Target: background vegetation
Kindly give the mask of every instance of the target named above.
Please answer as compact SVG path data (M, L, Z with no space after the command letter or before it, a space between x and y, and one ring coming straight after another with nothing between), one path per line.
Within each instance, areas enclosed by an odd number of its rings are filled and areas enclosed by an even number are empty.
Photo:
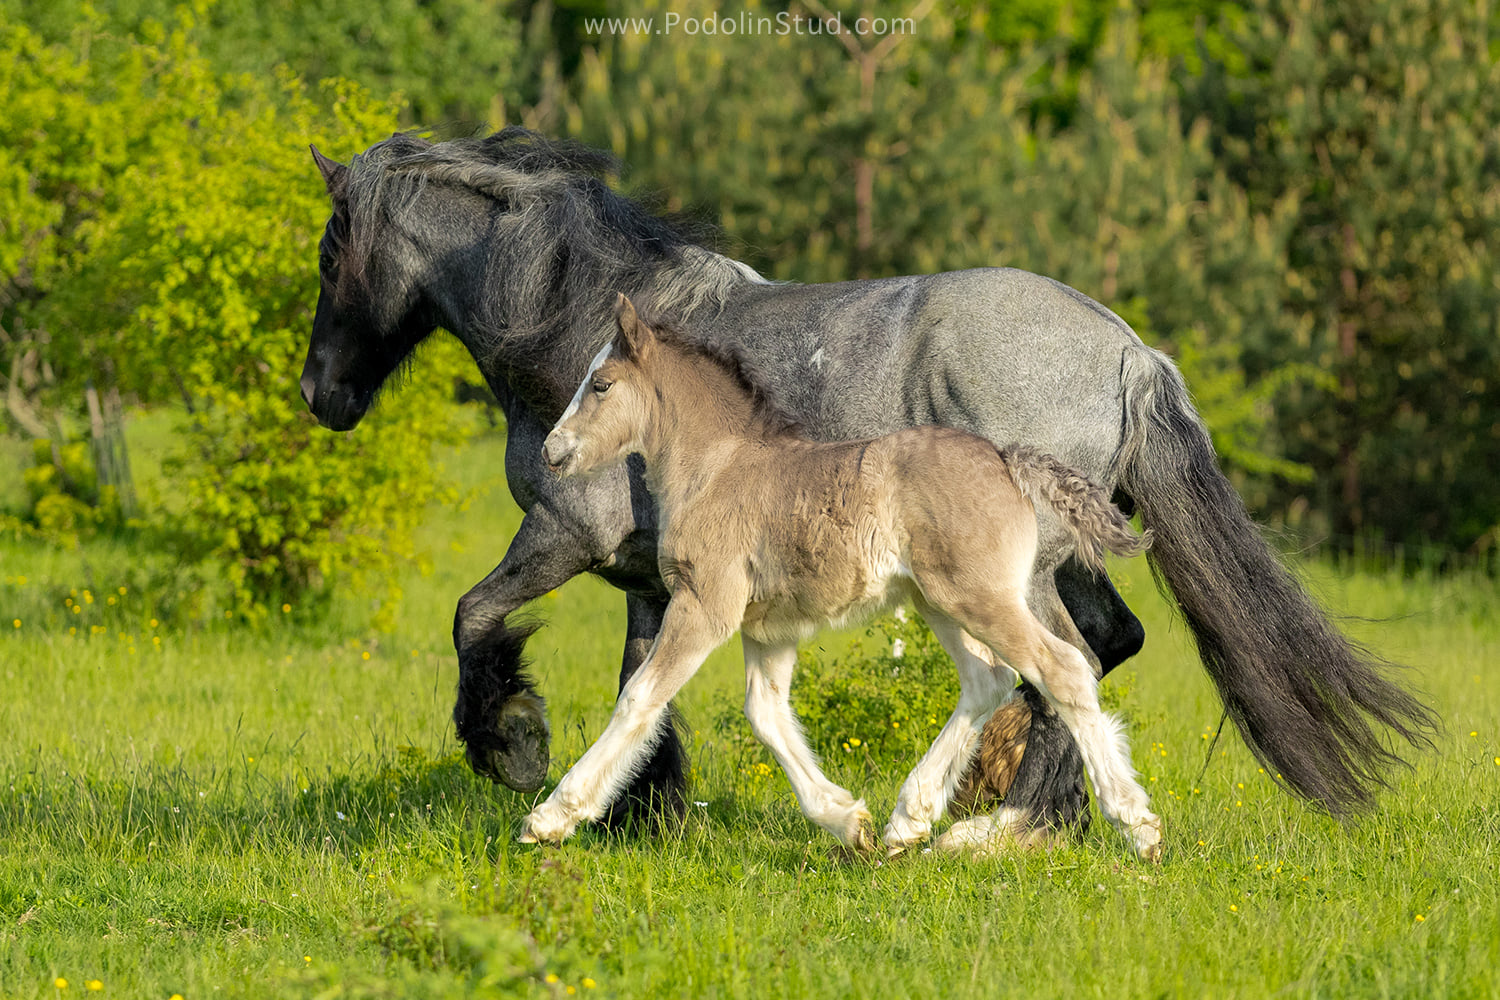
M913 18L914 32L892 36L660 33L667 17L728 17L704 0L501 4L494 0L289 4L0 1L0 93L11 112L0 126L0 370L11 446L34 471L0 496L7 524L70 545L100 529L170 534L173 548L200 563L205 599L247 618L345 581L367 586L412 552L410 530L432 495L432 447L459 439L473 421L452 404L451 381L471 369L450 345L424 360L402 406L343 439L315 431L293 388L315 294L314 250L325 199L303 149L312 140L344 159L398 126L436 126L445 134L516 120L611 148L631 167L625 184L719 225L726 248L776 278L821 281L1004 263L1054 275L1110 305L1186 370L1226 468L1262 519L1336 548L1394 552L1404 563L1492 563L1500 503L1490 481L1500 458L1500 286L1493 237L1500 219L1500 14L1470 0L1259 0L1141 5L1043 0L1014 5L867 2L847 14ZM164 494L138 505L118 431L120 411L176 414ZM750 16L830 14L819 0L749 5ZM658 34L610 26L620 16L654 20Z
M886 992L934 994L1494 995L1500 948L1496 566L1500 454L1500 9L1479 0L862 2L841 13L915 17L907 37L645 35L608 30L597 18L733 15L702 0L318 0L312 3L0 0L0 662L9 692L0 717L0 996L220 996L731 995ZM453 134L515 121L610 148L630 165L622 186L719 225L724 248L777 279L820 280L1005 264L1053 274L1112 307L1186 371L1226 468L1260 518L1327 557L1301 566L1321 593L1371 645L1415 671L1450 726L1438 753L1399 778L1375 818L1340 828L1276 793L1232 737L1208 752L1218 707L1140 565L1117 576L1151 636L1146 652L1106 686L1169 827L1167 864L1147 872L1101 826L1052 852L964 862L926 856L878 869L834 867L737 713L736 649L722 651L687 698L699 802L683 829L649 840L587 832L561 852L517 851L509 835L528 802L475 781L450 738L453 601L497 560L519 516L503 497L501 437L454 388L473 368L451 341L437 339L354 434L318 430L295 388L316 295L316 246L328 207L307 143L343 160L399 127ZM889 809L903 766L945 714L951 682L921 629L893 622L809 648L798 703L838 775ZM619 596L585 580L542 602L556 623L532 643L555 726L555 779L605 721L621 630ZM823 2L749 3L750 14L817 14Z
M1135 761L1166 823L1168 851L1161 867L1140 864L1097 814L1088 835L1055 848L976 860L920 854L883 868L839 865L738 711L743 685L736 643L718 652L685 694L696 801L684 826L660 837L612 836L591 828L557 851L520 847L511 838L531 799L477 780L450 736L452 655L446 632L455 595L486 569L519 520L499 478L503 443L488 434L466 448L456 489L484 494L468 513L435 506L417 534L420 546L443 553L431 576L405 572L406 599L392 631L371 631L362 602L339 598L315 624L186 626L155 618L154 597L130 586L134 555L96 542L86 556L0 539L0 604L21 619L0 621L0 669L10 691L0 711L0 991L7 998L450 997L923 995L965 997L1058 995L1495 997L1500 945L1500 687L1500 601L1492 580L1471 574L1353 574L1325 564L1307 565L1311 583L1332 606L1381 620L1350 623L1359 639L1408 664L1447 724L1436 754L1418 756L1365 821L1341 827L1278 792L1232 734L1213 746L1219 703L1140 561L1113 568L1149 633L1145 653L1110 677L1106 696L1127 721ZM821 638L808 651L829 671L794 688L834 775L888 813L917 741L952 704L923 717L891 671L929 668L920 644L895 657L879 631ZM531 644L554 721L554 781L604 725L612 700L624 602L601 582L581 578L538 604L551 623ZM823 693L832 688L859 700L835 714Z

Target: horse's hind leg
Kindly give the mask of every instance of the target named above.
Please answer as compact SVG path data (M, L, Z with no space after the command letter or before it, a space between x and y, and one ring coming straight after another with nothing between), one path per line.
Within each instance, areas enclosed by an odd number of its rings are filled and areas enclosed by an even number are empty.
M829 780L819 767L790 705L789 691L796 658L796 644L768 646L742 635L747 681L745 711L755 736L772 752L789 778L804 815L854 850L867 854L875 849L872 819L863 800L855 800L851 793Z
M904 782L896 806L881 840L893 854L924 841L946 808L972 756L982 727L993 711L1014 695L1016 675L1007 665L992 666L978 643L949 618L919 603L919 611L956 664L962 688L956 708L934 742Z
M1077 742L1105 818L1130 839L1140 857L1154 861L1161 853L1161 821L1149 810L1149 797L1137 780L1130 764L1125 738L1117 722L1099 708L1095 673L1081 652L1046 629L1022 600L987 606L974 602L955 617L1046 696ZM947 847L961 847L982 823L949 831L939 845ZM1003 809L991 817L989 835L1004 834L1008 810Z

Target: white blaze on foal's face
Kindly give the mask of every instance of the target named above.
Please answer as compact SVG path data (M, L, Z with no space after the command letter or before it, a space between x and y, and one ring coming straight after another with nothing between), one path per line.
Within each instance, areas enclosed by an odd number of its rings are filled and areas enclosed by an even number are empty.
M596 355L572 400L547 438L543 448L543 459L562 476L586 474L623 457L630 451L638 436L626 413L630 408L624 397L629 395L629 386L616 387L614 373L625 363L617 357L611 360L615 345L611 342Z

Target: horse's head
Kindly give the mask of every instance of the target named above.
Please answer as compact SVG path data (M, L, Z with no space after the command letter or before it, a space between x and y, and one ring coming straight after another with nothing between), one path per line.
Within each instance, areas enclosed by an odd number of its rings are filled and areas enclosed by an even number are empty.
M621 460L641 448L644 434L651 419L656 392L648 368L656 343L655 333L639 318L630 300L620 293L616 306L617 337L596 355L571 402L545 440L542 453L544 461L561 475L585 475Z
M382 385L435 326L400 245L391 246L353 239L350 197L351 168L327 158L314 148L312 152L333 203L333 211L319 246L320 289L309 347L300 383L303 398L322 426L342 431L356 427Z

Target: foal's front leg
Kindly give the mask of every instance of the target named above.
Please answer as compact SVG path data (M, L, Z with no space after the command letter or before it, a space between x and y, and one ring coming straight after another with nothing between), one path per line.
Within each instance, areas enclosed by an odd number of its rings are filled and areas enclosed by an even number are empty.
M854 799L851 793L831 781L820 769L789 703L789 691L796 658L796 644L769 646L742 635L747 681L745 711L755 735L774 755L789 778L804 815L855 851L868 854L876 848L872 819L864 801Z
M685 589L674 596L667 609L662 628L645 661L623 687L614 712L603 733L558 784L549 798L526 816L519 838L521 842L560 842L572 834L580 822L601 819L610 804L646 760L667 713L668 704L713 650L729 638L738 624L738 615L715 614Z

